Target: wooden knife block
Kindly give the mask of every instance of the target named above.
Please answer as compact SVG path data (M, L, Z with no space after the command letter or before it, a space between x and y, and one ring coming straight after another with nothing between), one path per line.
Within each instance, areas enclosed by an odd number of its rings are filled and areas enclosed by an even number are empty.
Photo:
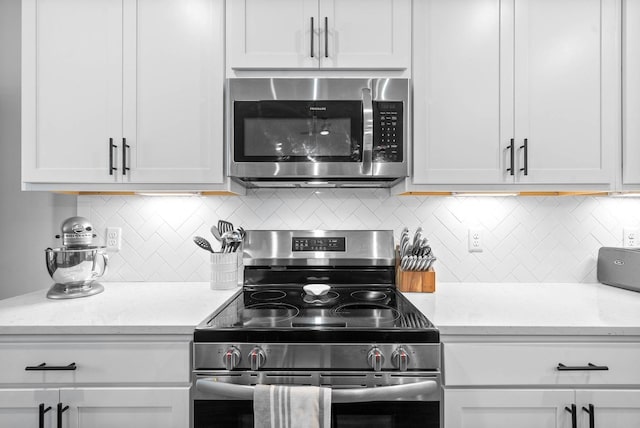
M396 271L396 282L398 290L405 292L435 292L435 271L431 268L426 271L405 271L398 267Z
M436 275L432 267L425 271L406 271L400 268L400 261L399 252L396 256L396 285L399 290L405 292L428 292L430 293L435 292L435 283Z

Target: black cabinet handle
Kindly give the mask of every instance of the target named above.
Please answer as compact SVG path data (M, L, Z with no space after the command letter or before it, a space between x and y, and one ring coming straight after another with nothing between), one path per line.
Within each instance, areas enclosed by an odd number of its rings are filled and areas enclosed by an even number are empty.
M582 410L588 413L589 415L589 428L595 428L595 412L594 405L589 403L588 408L582 406Z
M25 371L73 371L77 369L76 363L74 362L66 366L49 366L45 363L41 363L40 365L36 366L29 366L25 367Z
M113 144L113 138L109 138L109 175L113 175L113 172L118 170L113 165L113 152L114 148L117 148L117 146Z
M310 42L310 57L313 58L314 58L314 17L311 17L310 20L311 33Z
M129 171L130 169L127 165L127 156L126 158L127 151L130 147L126 142L126 138L122 138L122 174L126 176L126 171Z
M62 415L65 411L69 409L69 406L67 406L63 407L62 403L58 403L57 408L57 428L62 428Z
M529 175L528 174L528 140L526 137L522 146L520 146L520 149L524 149L523 156L524 154L523 163L523 168L520 169L520 171L523 171L525 176Z
M46 408L44 403L39 404L39 423L38 427L40 428L44 428L44 419L45 413L46 413L52 409L50 406Z
M328 25L328 17L325 17L325 58L327 58L329 57L328 52L328 34L329 30Z
M605 371L609 370L608 366L600 366L590 363L586 366L567 366L561 363L558 363L557 370L560 371Z
M514 140L513 137L510 141L510 145L507 148L507 150L510 150L510 167L505 170L509 172L512 177L514 174L514 163L515 157L514 159L515 154L514 149Z
M575 404L572 404L571 407L572 408L566 407L565 408L566 411L571 413L572 423L572 428L577 428L577 408Z

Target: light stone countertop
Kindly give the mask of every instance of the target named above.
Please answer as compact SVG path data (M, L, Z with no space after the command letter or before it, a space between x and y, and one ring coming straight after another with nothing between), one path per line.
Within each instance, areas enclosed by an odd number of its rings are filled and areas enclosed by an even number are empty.
M588 335L605 336L640 336L640 293L600 284L516 284L460 283L437 283L435 293L404 293L439 329L442 335L559 335L584 336Z
M403 293L440 329L441 335L555 335L640 336L640 293L598 284L533 284L437 283L436 293ZM238 289L212 291L207 283L128 282L115 283L103 282L105 289L103 293L85 298L62 300L46 299L46 289L0 301L0 335L25 334L191 334L196 326L232 296Z
M196 326L234 294L239 288L228 290L211 290L208 283L122 282L101 282L106 289L103 293L82 298L58 300L46 299L47 289L7 299L0 300L0 335L15 334L192 334Z

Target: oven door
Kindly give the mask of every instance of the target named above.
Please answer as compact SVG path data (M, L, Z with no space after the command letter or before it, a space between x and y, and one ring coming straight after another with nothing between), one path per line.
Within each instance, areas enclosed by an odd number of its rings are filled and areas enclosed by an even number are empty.
M387 386L347 388L343 385L332 387L332 428L387 428L394 427L411 428L415 427L428 428L441 428L441 392L439 377L435 376L420 378L412 377L403 377L400 384ZM216 426L253 427L254 423L253 406L253 387L249 385L241 385L228 382L224 377L197 376L195 380L195 390L193 404L194 428L207 428ZM299 383L295 380L291 383Z

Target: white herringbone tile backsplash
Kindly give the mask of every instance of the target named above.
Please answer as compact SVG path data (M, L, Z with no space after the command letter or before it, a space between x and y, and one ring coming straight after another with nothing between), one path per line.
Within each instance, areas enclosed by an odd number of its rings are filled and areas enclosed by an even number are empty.
M404 225L413 232L419 225L423 228L438 259L435 265L438 281L447 282L597 282L595 264L598 248L602 246L622 246L623 227L640 228L640 199L603 197L435 197L389 196L386 190L359 189L313 190L250 190L245 197L78 196L78 215L89 218L103 242L106 227L122 227L122 250L111 255L107 281L209 281L209 254L195 246L191 237L198 235L210 238L209 227L220 219L226 219L246 229L393 229L397 240ZM468 228L478 228L482 231L483 253L468 253Z

